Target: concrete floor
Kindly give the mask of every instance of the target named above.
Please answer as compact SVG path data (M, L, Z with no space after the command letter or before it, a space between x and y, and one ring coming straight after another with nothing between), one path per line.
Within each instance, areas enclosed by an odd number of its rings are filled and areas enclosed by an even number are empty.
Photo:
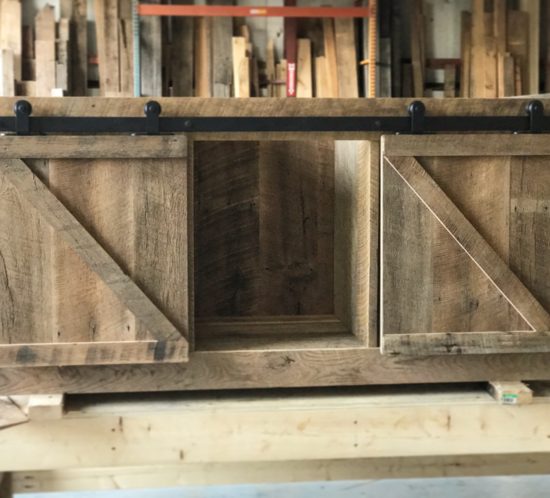
M51 493L15 495L22 498L100 498L257 498L368 498L372 497L395 498L483 498L487 497L510 498L550 498L550 475L546 476L523 476L419 479L323 482L312 483L218 486L205 487L195 486L166 489L89 492Z

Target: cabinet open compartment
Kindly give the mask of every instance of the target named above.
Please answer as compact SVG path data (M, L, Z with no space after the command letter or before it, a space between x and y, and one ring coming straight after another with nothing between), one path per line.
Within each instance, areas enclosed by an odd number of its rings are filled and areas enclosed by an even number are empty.
M303 348L318 343L346 346L376 345L376 326L375 301L377 281L376 268L378 241L372 225L378 223L370 204L376 202L377 188L373 174L377 174L378 148L366 141L340 141L318 139L313 134L310 140L242 140L198 141L193 142L194 206L194 282L195 340L197 349L238 342L243 346L288 344Z

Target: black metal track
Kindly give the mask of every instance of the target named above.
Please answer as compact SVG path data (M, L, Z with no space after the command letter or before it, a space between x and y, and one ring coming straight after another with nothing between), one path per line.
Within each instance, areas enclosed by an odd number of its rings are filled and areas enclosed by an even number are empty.
M31 103L22 99L15 104L14 116L0 117L0 132L24 135L121 133L122 134L164 134L188 132L377 132L400 133L477 132L550 133L550 116L544 116L544 108L542 102L535 100L528 103L524 116L426 116L424 103L417 101L411 103L407 110L407 114L402 116L358 116L265 117L161 117L161 105L154 101L148 102L145 107L145 117L33 117Z

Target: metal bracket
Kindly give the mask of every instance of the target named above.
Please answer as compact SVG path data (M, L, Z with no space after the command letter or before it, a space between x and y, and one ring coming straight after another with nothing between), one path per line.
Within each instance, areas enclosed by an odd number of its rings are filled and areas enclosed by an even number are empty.
M543 126L544 111L544 107L543 103L539 100L533 100L528 103L526 107L526 111L529 117L529 133L541 133Z
M30 116L32 112L32 105L28 101L24 100L20 100L15 103L14 107L15 119L15 133L18 135L26 135L30 134Z
M160 134L160 122L159 118L162 110L161 105L156 101L150 101L145 104L144 111L146 118L146 133L149 135L153 135Z
M415 101L410 104L408 108L408 112L410 117L410 134L420 134L424 132L425 118L425 105L420 101Z

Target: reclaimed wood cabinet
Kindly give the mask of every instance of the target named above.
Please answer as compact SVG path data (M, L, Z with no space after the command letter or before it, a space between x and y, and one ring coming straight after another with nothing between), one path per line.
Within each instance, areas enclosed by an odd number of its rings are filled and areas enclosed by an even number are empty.
M0 136L0 393L146 391L352 385L550 379L549 293L546 260L550 257L547 173L550 153L546 135L479 134L471 135L385 135L379 132L193 132L177 135L143 136ZM399 99L161 99L162 116L391 116L405 113L409 102ZM145 99L32 99L33 116L141 116ZM525 100L450 100L425 101L428 112L437 115L517 116L524 112ZM14 99L0 99L0 116L10 115Z

